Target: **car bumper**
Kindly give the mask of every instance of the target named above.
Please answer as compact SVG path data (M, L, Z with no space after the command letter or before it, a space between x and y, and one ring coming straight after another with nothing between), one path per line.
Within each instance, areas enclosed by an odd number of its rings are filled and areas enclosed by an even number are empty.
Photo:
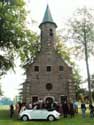
M57 119L60 119L60 115L54 117Z

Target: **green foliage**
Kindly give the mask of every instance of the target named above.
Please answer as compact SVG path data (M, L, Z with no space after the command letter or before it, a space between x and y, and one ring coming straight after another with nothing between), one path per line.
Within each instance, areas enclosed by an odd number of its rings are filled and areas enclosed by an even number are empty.
M94 102L94 91L92 91L92 98Z
M94 74L92 74L91 77L91 88L94 92Z
M14 115L12 119L10 119L8 115L9 113L9 109L8 111L9 107L4 106L0 106L0 124L3 125L28 125L26 124L30 125L32 124L33 125L93 125L94 123L94 119L89 116L90 115L89 112L88 106L87 104L86 117L84 120L82 117L81 109L79 108L78 110L79 113L74 115L76 116L73 118L67 117L69 118L63 118L63 116L60 117L60 119L52 122L44 121L37 121L39 120L35 121L30 121L24 122L20 120L17 120L17 116ZM80 105L79 103L79 107L80 107L81 107Z
M80 88L80 86L79 86L81 83L81 76L80 76L78 68L77 68L75 63L71 60L71 54L70 56L71 50L71 48L68 48L67 45L65 45L64 41L62 39L62 37L61 39L58 35L57 37L57 41L56 50L59 56L63 58L68 64L72 66L72 69L73 73L72 71L73 75L73 79L76 91L77 94Z
M64 42L62 38L60 38L59 34L57 37L56 50L57 54L61 57L67 62L71 65L73 65L73 62L71 61L70 54L70 48L67 47Z
M80 76L78 68L74 68L73 73L73 78L75 85L76 93L80 88L80 86L78 86L82 83L81 78L81 76Z
M80 88L80 86L77 92L76 90L76 96L77 100L85 101L84 100L85 95L86 97L86 89Z
M25 5L24 0L1 0L0 3L0 76L4 74L11 68L13 69L15 65L14 62L15 56L19 55L22 61L22 62L27 60L30 56L30 55L34 56L36 52L36 46L34 49L35 43L36 45L38 44L37 40L38 38L36 34L28 30L26 24L26 15L27 13L25 9Z
M69 21L71 22L70 25L71 26L70 31L71 31L69 37L70 35L70 39L72 39L75 43L76 47L75 48L74 54L76 51L76 55L80 54L79 55L81 56L81 54L84 55L86 64L87 76L88 76L87 80L88 80L89 98L90 103L92 99L91 95L92 97L91 92L91 88L90 77L89 66L88 59L91 54L93 54L94 50L94 19L90 11L90 10L85 7L86 8L78 9L76 13L77 15Z
M85 41L87 42L87 46L88 56L91 54L94 54L94 43L93 45L94 41L94 21L93 12L94 14L93 10L89 9L88 10L85 6L84 8L79 9L78 8L75 12L72 18L70 19L69 24L69 30L68 35L69 33L69 39L72 39L74 42L75 46L73 50L73 52L76 56L80 55L81 58L81 56L84 57L85 47Z

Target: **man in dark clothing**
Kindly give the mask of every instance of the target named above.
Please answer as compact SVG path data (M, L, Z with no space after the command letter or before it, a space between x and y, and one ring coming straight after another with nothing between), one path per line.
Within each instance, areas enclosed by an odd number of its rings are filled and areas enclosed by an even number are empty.
M12 118L14 113L14 107L11 103L10 108L10 118Z
M91 103L89 106L90 112L90 117L93 118L94 116L94 107Z
M68 112L68 105L66 101L62 104L63 114L64 114L64 118L67 118Z
M73 116L74 118L74 112L73 103L71 101L69 104L69 113L72 119Z
M84 119L86 116L86 106L84 102L81 103L82 116Z

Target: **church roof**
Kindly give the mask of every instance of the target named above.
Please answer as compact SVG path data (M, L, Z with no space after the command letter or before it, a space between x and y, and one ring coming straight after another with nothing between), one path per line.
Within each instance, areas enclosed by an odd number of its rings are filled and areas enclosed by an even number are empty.
M47 22L52 22L53 23L54 22L52 17L48 4L44 15L44 17L42 23Z
M48 4L47 7L45 11L44 17L42 23L40 25L45 23L49 23L47 22L55 24L56 28L57 26L55 22L54 22L52 17Z

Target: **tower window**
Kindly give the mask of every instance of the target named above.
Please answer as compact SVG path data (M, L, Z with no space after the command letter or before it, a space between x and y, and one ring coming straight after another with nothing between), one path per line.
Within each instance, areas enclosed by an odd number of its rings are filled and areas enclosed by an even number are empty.
M50 29L50 33L51 32L54 30Z
M35 66L34 69L35 72L39 72L39 66Z
M64 67L63 66L59 66L59 71L64 71Z
M46 68L49 73L51 70L51 66L47 66Z
M53 30L52 29L48 30L50 31L50 36L53 36Z

